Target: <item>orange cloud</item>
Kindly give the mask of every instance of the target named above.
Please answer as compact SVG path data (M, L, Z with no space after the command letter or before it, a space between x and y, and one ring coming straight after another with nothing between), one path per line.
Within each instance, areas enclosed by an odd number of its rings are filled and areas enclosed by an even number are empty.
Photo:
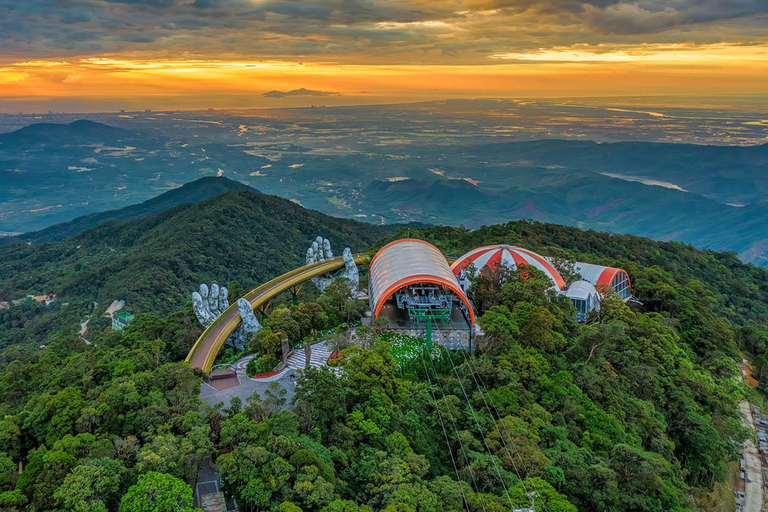
M765 27L768 4L763 0L732 0L727 6L715 0L681 0L660 12L656 0L635 0L630 4L616 0L356 0L168 0L120 1L80 0L68 9L39 0L29 0L12 9L0 35L0 109L10 111L29 109L81 110L85 109L295 106L318 102L329 105L403 101L460 97L699 95L763 94L768 72L768 37ZM296 95L263 97L265 91L288 91L302 88L335 93L331 96Z
M174 108L280 106L312 103L343 104L377 101L401 101L459 97L572 96L664 94L716 95L761 94L768 79L768 47L739 45L646 44L632 47L575 45L524 52L491 54L483 65L357 65L328 62L306 63L275 61L177 59L146 59L117 56L93 57L63 61L26 61L0 68L0 97L14 104L13 110L26 101L89 100L114 107ZM319 100L313 97L263 98L262 93L272 90L289 90L303 88L338 93Z

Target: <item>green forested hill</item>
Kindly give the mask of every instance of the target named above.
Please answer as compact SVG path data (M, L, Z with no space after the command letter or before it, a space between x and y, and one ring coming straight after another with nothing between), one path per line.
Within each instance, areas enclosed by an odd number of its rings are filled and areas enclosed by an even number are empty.
M50 328L73 311L57 305L42 321L23 306L0 311L0 321L31 326L28 339L48 345L44 351L29 343L15 343L0 349L0 510L144 510L134 500L137 495L157 495L177 503L175 510L187 510L199 467L208 458L215 459L228 489L243 510L276 510L282 512L487 512L527 506L529 491L537 492L537 510L556 512L686 512L723 509L734 498L728 476L738 469L738 445L747 435L740 424L738 402L745 397L760 403L764 398L738 383L736 361L745 353L755 361L758 380L768 377L768 270L743 264L733 254L701 251L687 245L522 221L470 230L446 227L412 227L393 236L369 225L327 217L273 197L240 190L139 220L112 222L59 243L3 250L4 286L15 279L29 287L59 282L61 296L112 298L117 288L131 291L130 303L172 314L142 314L121 334L98 323L87 346L76 333ZM395 359L389 339L359 326L360 344L341 351L342 373L310 370L296 381L294 403L286 403L277 386L264 397L224 408L204 408L197 398L200 376L180 361L200 331L186 303L190 282L238 279L246 286L301 264L306 245L318 233L357 250L372 249L399 235L431 240L451 257L488 243L515 243L554 257L623 266L629 271L635 294L643 304L630 306L610 297L590 324L576 324L571 301L545 293L550 283L533 271L512 273L503 284L484 277L469 292L484 299L477 319L488 337L477 355L418 352L412 360ZM267 328L250 345L263 359L276 357L273 328L287 333L294 344L312 331L330 328L364 310L335 290L313 302L275 309L263 323Z
M319 234L328 238L338 253L347 245L356 251L363 250L384 233L380 228L348 220L338 219L303 208L287 200L250 191L235 191L195 204L185 204L153 216L123 221L111 221L61 242L32 246L18 244L0 249L0 298L15 298L29 292L54 291L63 299L82 298L105 304L114 299L125 299L129 310L162 313L172 311L182 306L198 283L216 281L223 284L235 279L245 286L253 286L303 264L307 247Z
M29 242L35 245L59 241L73 235L81 233L109 221L134 219L160 213L178 205L190 203L197 203L228 191L245 190L256 191L250 187L239 182L222 177L206 177L186 184L180 187L161 194L158 196L138 204L119 209L85 215L67 222L56 224L42 230L0 240L0 244L15 241Z

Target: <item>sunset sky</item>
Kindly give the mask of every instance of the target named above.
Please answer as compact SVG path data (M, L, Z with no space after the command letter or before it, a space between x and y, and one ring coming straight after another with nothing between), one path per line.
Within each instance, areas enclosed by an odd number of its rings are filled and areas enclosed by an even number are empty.
M119 0L0 0L0 112L59 110L179 109L373 103L465 97L704 96L764 95L768 89L768 0ZM303 88L310 92L279 98L262 96L270 90L289 91Z

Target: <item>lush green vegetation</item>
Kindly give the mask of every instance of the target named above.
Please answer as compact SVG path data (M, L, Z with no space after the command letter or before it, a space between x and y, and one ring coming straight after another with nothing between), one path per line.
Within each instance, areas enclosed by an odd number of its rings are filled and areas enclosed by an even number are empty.
M488 337L478 358L462 352L435 357L399 340L394 346L387 334L373 343L373 349L349 348L342 352L345 372L339 379L330 371L311 370L299 380L294 410L265 415L257 400L223 422L219 440L219 463L232 491L247 511L284 507L288 501L304 510L356 510L364 505L376 510L501 510L526 506L529 492L536 492L538 508L554 511L685 511L696 506L689 496L724 477L742 434L737 414L741 392L732 363L722 359L717 367L706 367L665 315L651 311L634 311L614 297L604 301L602 313L588 325L576 325L570 301L547 293L548 279L528 269L524 278L512 271L501 286L492 278L476 281L472 293L492 299L479 320ZM704 326L717 319L702 312L696 319Z
M367 301L355 300L347 280L341 279L331 283L314 301L305 301L290 305L282 304L269 313L263 320L263 327L250 341L247 351L260 354L258 358L250 361L247 370L249 375L272 371L282 359L282 340L288 340L292 349L298 349L306 343L314 343L321 340L328 340L334 347L341 348L344 344L342 331L349 323L358 321L365 313L368 307Z
M303 264L308 245L320 234L331 240L338 254L346 245L360 252L385 233L382 229L348 220L334 218L304 209L290 201L249 191L235 191L195 204L185 204L156 215L134 220L112 221L61 242L34 246L21 244L0 248L0 297L11 299L30 293L52 290L58 294L60 301L97 300L103 310L114 299L125 299L129 311L167 313L182 307L200 283L216 281L223 284L235 279L248 289Z
M158 497L180 486L183 491L180 503L191 502L191 489L188 485L196 476L202 462L215 453L210 435L211 429L197 399L200 380L187 365L180 364L172 344L161 340L182 340L192 325L187 314L177 314L165 319L143 314L123 334L107 330L88 346L77 336L60 335L43 350L23 345L6 348L2 365L0 399L0 463L2 467L0 510L69 510L81 512L116 510L183 510L177 507L148 508L141 505L143 489L151 488ZM17 463L23 463L23 472L17 474ZM153 478L151 471L163 473L163 477Z
M529 492L535 491L538 511L690 511L701 493L723 478L744 434L738 422L738 402L743 395L733 361L743 350L756 358L759 378L768 373L768 271L741 264L733 255L698 251L688 246L526 222L468 230L456 228L411 229L410 235L428 239L453 256L484 243L519 244L559 258L621 265L629 271L642 306L630 306L610 297L589 325L576 324L571 302L547 293L548 281L533 270L485 276L470 291L482 309L478 319L487 336L476 356L437 350L428 355L414 340L395 340L358 327L359 345L349 346L340 338L342 376L329 370L308 370L297 382L294 400L288 404L279 389L224 409L204 407L197 397L201 377L181 361L201 330L183 299L145 295L160 311L179 309L170 315L140 314L124 333L113 332L98 318L87 346L75 330L86 303L59 304L42 314L31 305L0 311L4 344L0 356L0 510L73 510L78 511L188 510L191 487L203 462L214 459L242 510L317 511L386 510L390 512L461 510L492 511L527 506ZM250 285L250 262L271 261L270 276L300 257L312 233L337 231L340 241L364 244L374 235L346 224L311 225L303 211L282 200L238 192L195 206L186 206L136 223L155 223L166 246L137 234L133 243L161 252L164 259L131 267L134 283L165 279L182 268L189 263ZM279 333L296 342L363 314L341 283L324 294L271 311L252 347L268 359L279 356ZM194 231L188 210L216 213L205 218L239 219L238 208L258 209L278 208L260 243L245 240L246 250L198 259L183 259L208 243L209 230ZM85 283L94 271L70 267L66 283ZM129 224L119 224L126 255L132 255ZM293 231L268 235L268 231L294 224ZM75 254L59 259L61 267L76 261ZM78 239L96 242L97 230ZM112 286L108 277L88 286Z
M743 264L733 253L696 250L692 246L676 242L657 242L642 237L618 235L526 221L517 221L501 225L488 226L472 231L459 228L439 227L422 230L410 230L411 236L422 237L434 243L450 256L457 256L474 247L501 242L522 246L562 260L593 262L625 268L633 281L633 292L643 303L643 311L657 312L671 325L675 326L686 350L693 350L696 361L717 372L725 359L735 357L740 349L750 353L758 367L758 378L768 377L768 269Z

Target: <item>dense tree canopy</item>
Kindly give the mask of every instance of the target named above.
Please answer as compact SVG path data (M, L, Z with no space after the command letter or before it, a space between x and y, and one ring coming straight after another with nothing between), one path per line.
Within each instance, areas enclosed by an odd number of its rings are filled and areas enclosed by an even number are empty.
M738 402L747 393L737 381L734 360L744 354L754 358L760 378L768 372L768 271L741 264L733 255L698 251L688 246L524 222L467 231L459 228L433 228L409 233L430 240L453 256L486 243L514 243L560 258L610 264L628 269L639 305L630 306L609 295L587 325L575 323L572 303L548 291L548 281L534 269L489 274L473 283L470 293L479 308L478 321L486 334L476 353L419 350L407 364L393 354L391 340L370 328L357 328L358 346L338 339L340 375L333 369L309 369L297 380L294 400L288 404L279 385L244 402L234 401L225 409L204 406L197 397L202 376L181 362L201 330L188 304L170 315L142 314L123 332L114 332L98 318L87 345L77 332L80 308L89 309L86 301L39 311L32 305L0 311L0 335L13 329L0 351L0 510L77 511L189 510L193 485L202 465L210 459L220 468L228 491L245 511L500 511L529 505L532 491L538 511L691 511L697 495L723 479L744 435L738 419ZM251 349L278 362L282 335L294 345L363 315L364 308L341 282L324 293L274 307L264 319L265 329L251 341Z

